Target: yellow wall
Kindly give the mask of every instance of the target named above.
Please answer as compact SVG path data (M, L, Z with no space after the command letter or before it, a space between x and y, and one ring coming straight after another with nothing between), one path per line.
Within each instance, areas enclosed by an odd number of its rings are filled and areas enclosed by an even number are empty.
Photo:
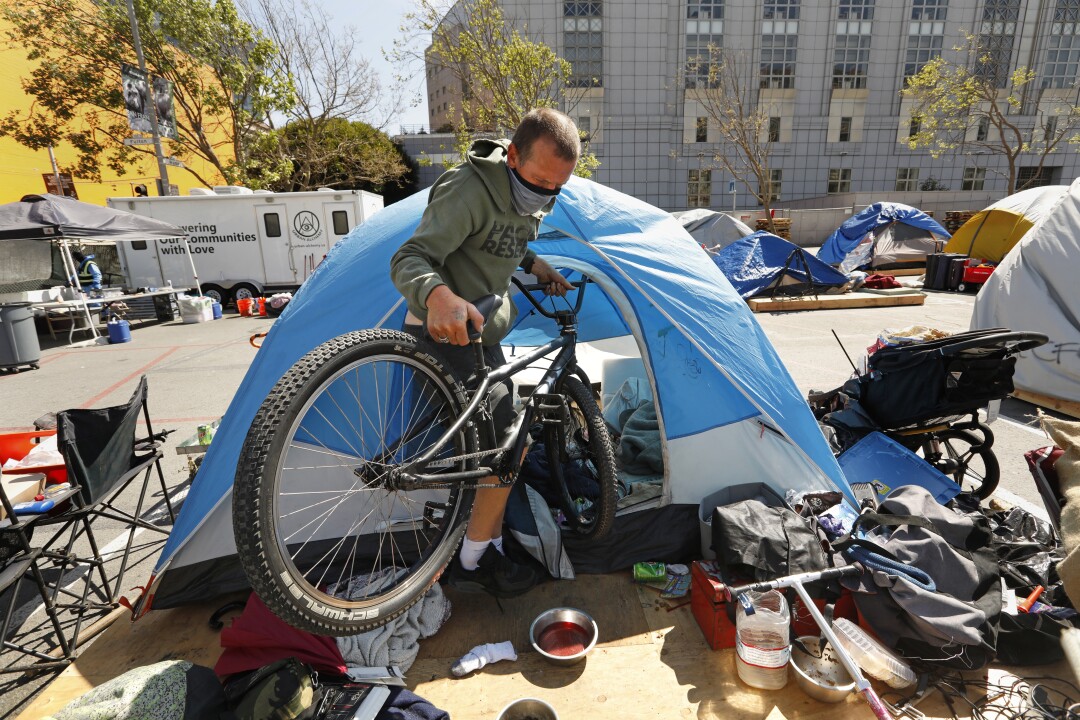
M4 136L0 141L0 203L15 202L25 194L44 193L46 188L41 174L53 172L47 150L33 151ZM125 174L119 176L107 167L102 167L100 183L74 177L76 191L80 200L104 206L107 197L134 195L133 186L145 183L151 195L156 195L157 165L152 153L143 160L131 166ZM21 79L29 76L32 65L21 48L10 48L0 44L0 113L6 114L12 110L29 110L32 98L22 90ZM186 169L169 166L168 171L170 183L178 186L180 194L186 195L191 187L203 187ZM62 171L65 165L75 162L77 153L71 146L60 145L53 148L57 163ZM193 163L198 172L215 184L225 184L215 168L197 158ZM8 28L7 22L0 18L0 38ZM166 155L170 154L170 141L165 140L162 145Z

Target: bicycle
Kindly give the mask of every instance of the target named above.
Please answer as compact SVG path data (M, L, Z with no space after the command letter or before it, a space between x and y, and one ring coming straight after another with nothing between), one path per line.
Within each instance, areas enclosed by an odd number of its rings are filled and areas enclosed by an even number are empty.
M438 580L462 541L476 490L484 477L497 477L494 487L508 487L515 479L534 423L542 428L546 454L568 527L584 537L601 537L613 524L618 485L612 443L587 375L576 365L577 319L589 281L575 282L576 301L550 310L532 294L545 286L526 285L513 280L537 311L559 324L559 337L498 368L487 368L477 330L469 332L475 355L475 371L463 388L436 356L417 347L414 336L391 330L358 330L330 340L307 353L276 383L254 418L238 462L233 499L234 534L241 564L253 588L270 609L294 627L320 634L352 635L382 624L405 612ZM502 438L496 438L488 397L488 389L554 353L546 371ZM567 490L566 462L583 462L594 471L599 487L597 499L582 504ZM494 295L474 304L486 319L497 308L500 298ZM485 433L489 450L479 450L480 433Z

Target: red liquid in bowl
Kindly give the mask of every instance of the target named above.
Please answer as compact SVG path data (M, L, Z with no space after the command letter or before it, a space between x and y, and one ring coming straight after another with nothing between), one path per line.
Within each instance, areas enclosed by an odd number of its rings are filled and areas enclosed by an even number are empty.
M591 639L589 631L572 622L556 622L544 629L537 639L538 646L550 655L561 657L572 656L583 652Z

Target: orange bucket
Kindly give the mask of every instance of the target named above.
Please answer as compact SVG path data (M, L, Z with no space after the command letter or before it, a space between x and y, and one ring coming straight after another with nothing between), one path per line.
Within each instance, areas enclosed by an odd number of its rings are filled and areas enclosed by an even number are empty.
M256 300L258 301L258 313L260 317L266 317L267 315L265 303L266 303L266 299L264 297L260 297Z
M254 300L251 298L239 298L236 300L238 312L242 316L253 316L252 307Z

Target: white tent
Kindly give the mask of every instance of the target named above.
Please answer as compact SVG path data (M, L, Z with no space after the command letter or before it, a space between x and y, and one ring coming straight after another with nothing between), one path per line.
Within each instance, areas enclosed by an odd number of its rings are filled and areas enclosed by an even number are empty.
M1080 179L1077 179L1040 220L1005 257L977 295L971 323L971 329L999 327L1044 333L1050 338L1048 344L1022 354L1017 361L1014 383L1017 388L1048 397L1080 402L1080 259Z

